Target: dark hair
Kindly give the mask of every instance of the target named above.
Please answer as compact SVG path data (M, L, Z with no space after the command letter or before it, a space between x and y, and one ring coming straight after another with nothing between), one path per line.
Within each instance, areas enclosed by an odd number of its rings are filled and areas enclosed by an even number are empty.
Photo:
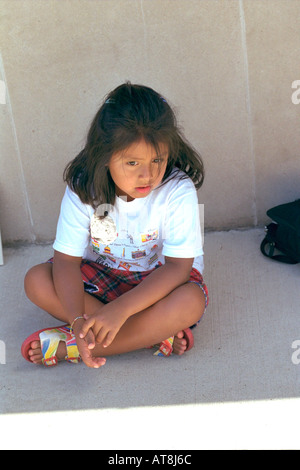
M183 137L178 127L174 113L165 99L151 88L126 82L108 94L92 122L84 149L69 163L64 172L64 179L70 187L79 197L83 203L90 204L94 207L102 203L115 204L115 187L109 171L108 165L113 154L126 148L132 144L142 139L153 146L157 153L159 152L159 145L163 143L168 146L169 156L166 170L163 181L169 176L173 168L176 167L184 172L186 177L190 177L194 183L197 190L202 185L204 177L204 169L201 157Z

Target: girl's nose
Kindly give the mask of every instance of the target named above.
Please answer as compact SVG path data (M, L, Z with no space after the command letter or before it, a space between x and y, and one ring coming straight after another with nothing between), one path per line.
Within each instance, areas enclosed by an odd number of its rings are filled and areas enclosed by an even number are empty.
M146 180L148 182L152 177L152 170L151 165L143 165L140 172L140 178Z

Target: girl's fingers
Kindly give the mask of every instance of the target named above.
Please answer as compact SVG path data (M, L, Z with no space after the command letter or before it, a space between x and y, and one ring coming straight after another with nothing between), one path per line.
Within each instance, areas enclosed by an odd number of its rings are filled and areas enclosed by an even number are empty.
M102 366L106 363L106 359L105 358L97 357L92 357L90 350L83 348L81 353L81 357L83 361L88 367L93 368L98 368Z
M103 328L101 328L96 337L96 340L98 344L101 344L104 340L107 334L107 330L106 330Z
M94 325L95 321L94 322L93 318L89 318L91 319L86 320L82 326L81 331L80 329L79 337L83 339L84 338L85 338L88 332Z
M105 348L109 346L113 341L116 335L117 334L112 331L109 331L103 343L103 347Z
M91 331L90 329L85 338L85 340L88 346L88 349L94 349L95 347L95 336L92 330Z

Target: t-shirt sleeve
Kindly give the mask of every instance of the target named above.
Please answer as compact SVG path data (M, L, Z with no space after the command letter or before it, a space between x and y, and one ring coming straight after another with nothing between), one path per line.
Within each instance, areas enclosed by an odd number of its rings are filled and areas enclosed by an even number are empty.
M181 181L171 190L166 207L163 241L163 247L162 254L169 257L188 258L194 258L203 255L203 246L200 223L200 216L198 200L196 190L193 184L190 180L186 179Z
M77 195L67 186L61 205L61 208L57 226L56 237L53 247L55 250L68 255L78 257L82 257L90 240L90 227L91 207L82 203Z

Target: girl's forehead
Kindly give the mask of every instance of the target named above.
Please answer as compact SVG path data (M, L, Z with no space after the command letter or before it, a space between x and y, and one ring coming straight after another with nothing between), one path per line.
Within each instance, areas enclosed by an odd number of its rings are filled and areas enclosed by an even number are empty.
M155 147L151 144L143 140L141 140L130 145L126 148L119 152L118 153L120 157L125 157L125 158L129 157L142 158L151 158L155 157L159 154L161 156L168 156L169 151L168 146L164 143L158 143L157 147Z

